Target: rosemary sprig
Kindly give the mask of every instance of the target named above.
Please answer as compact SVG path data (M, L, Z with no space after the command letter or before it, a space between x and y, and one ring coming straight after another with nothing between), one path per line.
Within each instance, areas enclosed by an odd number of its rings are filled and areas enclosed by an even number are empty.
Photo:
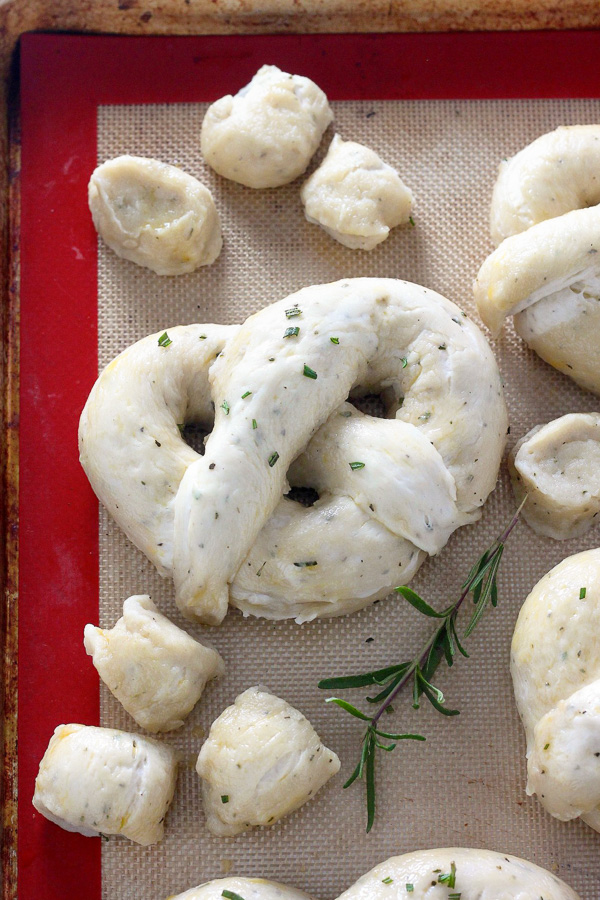
M457 654L468 657L457 631L456 621L459 610L468 596L472 595L474 609L463 635L463 640L473 632L488 605L496 606L498 599L497 576L506 541L517 523L525 498L505 530L483 554L470 571L457 600L441 611L437 611L408 586L400 586L394 590L427 618L436 619L436 625L423 647L411 660L363 674L325 679L319 682L319 689L335 691L376 685L380 689L375 695L366 697L367 702L380 705L374 715L365 713L340 697L328 697L326 702L335 704L353 716L368 723L363 737L358 764L343 788L349 787L355 780L365 778L366 783L367 815L367 833L372 829L375 812L375 765L376 749L392 752L400 740L426 740L420 734L388 732L380 727L380 719L385 712L392 712L392 704L405 685L412 684L412 707L418 710L422 695L443 715L454 716L459 714L459 710L446 708L444 693L431 681L442 659L451 667Z

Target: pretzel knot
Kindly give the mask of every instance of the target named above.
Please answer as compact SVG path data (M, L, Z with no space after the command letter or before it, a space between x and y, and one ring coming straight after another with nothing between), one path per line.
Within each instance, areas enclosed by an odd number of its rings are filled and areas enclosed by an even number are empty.
M473 289L481 318L496 336L500 331L505 317L514 316L515 330L540 357L587 389L600 395L600 367L598 363L598 346L600 331L600 150L600 125L562 127L542 136L501 164L492 199L491 214L491 235L499 247L483 262Z
M242 326L194 325L169 328L165 340L153 334L126 350L103 370L88 399L80 423L80 459L96 493L135 545L175 584L177 604L185 615L208 624L220 624L230 603L246 612L275 619L293 617L300 621L354 611L386 595L394 585L408 582L428 554L439 553L456 527L477 520L482 505L495 484L508 422L496 362L481 333L452 302L421 286L391 279L360 278L309 287L254 314ZM387 407L387 420L363 414L346 398L379 393ZM183 424L194 422L211 431L201 456L187 445L180 434ZM316 489L318 500L309 508L285 498L290 486Z
M600 832L600 660L597 635L600 616L600 549L593 549L568 557L543 577L530 593L522 607L516 625L511 648L511 666L517 704L527 735L527 794L536 794L550 814L563 821L579 818Z

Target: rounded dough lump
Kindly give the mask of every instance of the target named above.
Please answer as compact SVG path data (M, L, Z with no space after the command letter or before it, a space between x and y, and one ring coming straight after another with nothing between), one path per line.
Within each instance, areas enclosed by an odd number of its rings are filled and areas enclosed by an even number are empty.
M564 416L545 425L537 426L526 434L514 447L509 458L509 469L517 503L521 502L527 493L528 499L522 511L523 517L535 532L558 540L562 540L583 535L593 526L600 510L600 413L578 414Z
M318 147L324 132L334 117L324 92L308 78L283 72L275 66L265 66L259 69L251 81L234 96L228 95L219 99L208 108L202 125L201 136L201 148L204 159L219 175L252 188L270 188L287 184L304 172Z
M219 218L210 191L195 178L176 167L153 159L124 155L106 162L96 168L91 177L88 188L88 198L94 224L100 236L117 255L162 275L177 275L193 272L197 267L212 264L219 255L222 245Z
M344 141L336 134L322 163L301 188L301 196L307 220L322 227L330 236L351 249L370 250L387 238L391 228L409 222L413 196L394 168L383 162L375 152L368 148L352 141Z
M568 557L543 577L525 600L516 624L511 647L511 668L517 705L525 728L527 740L528 774L527 794L535 793L550 814L564 821L578 817L600 832L600 652L598 641L600 630L600 549L593 549Z
M401 281L365 278L309 287L256 313L241 326L197 325L168 329L170 345L161 347L155 334L133 345L105 368L89 397L80 421L80 458L94 490L124 531L163 573L175 576L177 602L184 613L213 625L221 621L230 602L248 612L273 618L296 617L299 621L354 611L388 594L399 581L406 583L428 553L438 553L456 528L479 517L480 508L495 485L508 423L497 366L483 335L454 304L427 288ZM383 391L390 419L367 417L345 401L349 394ZM178 426L194 420L209 430L214 425L201 458L184 442ZM319 499L309 510L283 497L290 481L296 487L318 487Z
M212 833L221 836L232 836L256 826L270 826L308 801L341 768L337 755L325 747L310 723L298 710L260 686L245 690L214 722L199 755L196 768L202 780L203 802L207 826Z
M128 597L124 603L122 616L111 629L101 629L89 624L84 628L84 645L102 679L114 695L140 726L151 732L162 732L179 728L200 698L208 681L224 672L224 663L217 651L198 642L160 613L148 595Z
M46 818L68 831L78 832L86 836L120 834L144 846L159 842L164 835L164 820L174 794L177 765L175 754L168 746L155 740L113 729L69 723L56 728L41 763L35 785L33 805Z

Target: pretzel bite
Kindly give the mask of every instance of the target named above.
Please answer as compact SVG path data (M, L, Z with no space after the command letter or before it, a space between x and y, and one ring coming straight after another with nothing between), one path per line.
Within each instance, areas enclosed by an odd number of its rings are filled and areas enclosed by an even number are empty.
M600 549L593 549L568 557L541 579L526 599L516 623L511 650L511 667L517 704L525 728L527 740L528 774L527 794L535 794L551 815L566 821L580 816L594 830L600 831L600 677L600 654L597 637L600 629Z
M207 826L212 833L222 836L232 836L256 826L270 826L308 801L341 768L338 756L324 746L310 723L298 710L258 685L249 689L237 697L234 705L227 708L212 725L207 739L201 748L196 768L202 780L203 801Z
M162 732L179 728L200 698L208 681L224 672L224 663L217 651L198 642L160 613L148 595L140 595L127 598L123 606L123 615L112 629L101 629L89 624L84 628L84 645L103 681L140 726L151 732Z
M89 205L95 227L102 238L117 255L149 269L160 275L177 275L193 272L196 268L214 263L221 250L222 243L219 219L210 191L195 178L180 169L157 160L125 155L108 161L96 168L90 179L88 190Z
M120 834L144 846L158 842L163 838L165 817L174 793L177 763L174 752L167 746L152 739L112 729L74 724L57 726L41 762L33 799L34 807L48 819L66 830L78 832L86 836Z
M322 163L301 188L301 196L307 220L322 227L330 236L350 249L370 250L387 238L391 228L409 222L413 198L412 192L405 186L395 169L383 162L375 152L368 148L352 141L344 141L336 134Z
M363 876L351 887L339 896L338 900L406 900L447 900L451 897L457 897L461 900L546 900L579 900L578 895L556 876L532 863L516 857L488 850L461 848L442 848L416 851L388 859Z
M306 77L286 73L274 66L265 65L259 69L251 81L234 96L228 95L221 98L209 107L203 121L201 133L201 150L206 161L216 172L224 177L252 188L268 188L281 186L293 180L304 172L319 145L323 134L333 118L326 96L320 88Z
M536 426L517 443L509 457L509 468L516 498L519 504L526 494L527 502L521 513L532 529L540 534L561 540L582 535L592 527L600 510L600 413L566 415L545 425Z

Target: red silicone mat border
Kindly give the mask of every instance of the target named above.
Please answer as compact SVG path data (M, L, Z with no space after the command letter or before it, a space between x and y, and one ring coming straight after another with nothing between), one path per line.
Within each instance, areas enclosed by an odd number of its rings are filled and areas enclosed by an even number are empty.
M82 628L98 617L98 553L97 504L78 464L76 433L79 414L97 372L97 242L86 205L86 184L96 162L96 110L99 103L208 102L243 85L264 61L313 77L332 99L454 99L600 96L600 31L506 33L162 37L98 37L32 34L21 38L22 166L21 170L20 503L18 740L19 744L18 892L20 898L101 900L101 842L62 832L35 812L30 804L37 767L55 725L65 721L99 722L98 678L82 647Z

